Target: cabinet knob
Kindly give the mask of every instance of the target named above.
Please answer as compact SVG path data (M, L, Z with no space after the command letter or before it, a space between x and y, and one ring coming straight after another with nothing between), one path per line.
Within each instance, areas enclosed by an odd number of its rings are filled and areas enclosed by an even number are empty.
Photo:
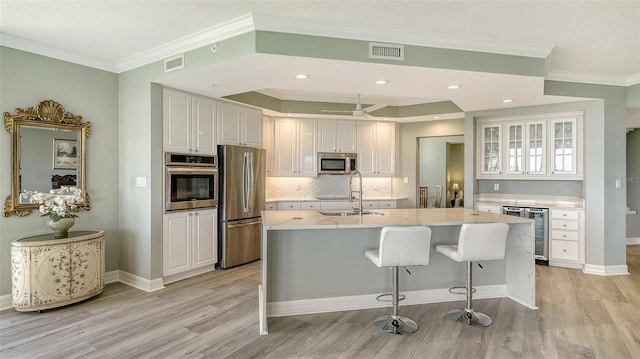
M566 235L563 235L564 238L566 238Z
M567 252L567 250L565 249L563 249L563 252Z

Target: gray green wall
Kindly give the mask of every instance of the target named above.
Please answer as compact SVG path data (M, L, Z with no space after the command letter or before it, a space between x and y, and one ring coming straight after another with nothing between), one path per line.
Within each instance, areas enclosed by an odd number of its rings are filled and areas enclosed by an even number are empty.
M118 220L119 193L118 178L118 76L115 74L4 47L0 47L0 111L14 113L16 107L36 107L40 101L51 99L63 105L67 111L83 116L84 120L92 123L92 131L87 140L87 190L91 199L92 210L80 212L73 230L86 230L101 229L106 231L106 270L110 271L119 269L118 252L120 234ZM44 225L45 220L36 212L32 212L28 217L0 217L0 295L11 294L10 275L10 242L23 237L47 233L50 230ZM11 193L11 134L3 129L0 135L0 193L3 199Z

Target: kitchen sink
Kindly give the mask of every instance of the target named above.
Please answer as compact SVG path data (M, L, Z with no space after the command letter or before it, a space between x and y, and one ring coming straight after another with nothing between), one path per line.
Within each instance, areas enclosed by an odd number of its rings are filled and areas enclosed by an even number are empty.
M351 210L332 210L328 211L320 211L319 213L326 216L349 216L358 215L358 212ZM362 214L365 215L385 215L381 212L368 210L364 210Z

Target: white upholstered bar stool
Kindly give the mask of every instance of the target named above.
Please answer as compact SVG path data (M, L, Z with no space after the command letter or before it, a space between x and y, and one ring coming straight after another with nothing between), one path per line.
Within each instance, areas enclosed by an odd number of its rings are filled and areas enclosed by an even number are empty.
M472 224L462 224L457 245L440 245L436 246L436 251L458 262L467 262L466 296L467 300L465 309L453 309L448 312L448 317L453 320L461 323L473 326L483 327L491 325L492 319L487 315L483 313L474 311L472 307L472 296L473 292L472 273L472 265L474 261L481 261L500 260L504 258L506 247L506 240L509 228L508 224L502 223L476 223Z
M425 265L429 264L431 234L431 228L424 226L414 226L410 227L384 227L381 231L379 243L379 248L365 251L365 256L379 267L392 267L392 303L393 311L391 315L386 315L376 318L374 323L377 328L386 333L403 334L413 334L417 329L416 321L398 315L399 290L398 273L399 267Z

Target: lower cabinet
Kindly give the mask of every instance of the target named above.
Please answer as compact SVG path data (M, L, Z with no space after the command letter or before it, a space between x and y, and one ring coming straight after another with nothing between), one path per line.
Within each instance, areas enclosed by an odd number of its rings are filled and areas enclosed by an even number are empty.
M101 293L104 287L105 267L105 240L104 231L72 231L67 238L55 239L52 234L25 238L11 242L11 249L12 305L19 311L35 311L53 308L77 302L91 297Z
M574 268L582 268L584 261L584 214L583 210L558 209L550 209L550 246L549 263L550 265Z
M266 210L278 210L282 211L287 210L299 211L300 210L309 211L332 210L348 210L358 206L358 201L354 200L353 202L345 201L334 201L287 201L269 202L265 207ZM397 200L363 200L363 209L390 209L397 208Z
M502 214L502 206L494 205L487 205L479 204L475 206L478 211L491 213L498 214Z
M168 213L163 215L163 277L184 273L195 269L204 268L213 269L218 257L217 248L217 209L202 210Z

